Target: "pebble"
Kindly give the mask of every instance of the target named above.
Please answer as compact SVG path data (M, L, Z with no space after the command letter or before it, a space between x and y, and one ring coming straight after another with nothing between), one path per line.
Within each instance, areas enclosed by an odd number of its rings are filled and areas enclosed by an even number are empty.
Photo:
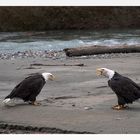
M19 52L20 51L13 53L0 53L0 59L5 60L15 60L17 58L31 58L29 57L33 58L37 57L46 58L50 58L54 59L61 58L65 56L64 52L60 51L37 51L27 50L29 51Z
M119 53L105 54L101 54L88 56L74 57L67 57L63 51L42 51L26 50L28 51L18 52L20 51L13 53L0 53L0 60L15 60L17 58L31 58L29 57L34 58L38 57L43 58L51 58L55 60L56 59L69 58L73 59L71 58L86 59L92 58L95 59L97 58L102 59L110 59L118 57L117 58L125 57L130 56L126 53Z
M122 118L116 118L116 120L122 120Z
M75 107L77 105L73 104L72 103L72 107Z
M86 110L89 110L94 108L90 107L87 106L83 108Z

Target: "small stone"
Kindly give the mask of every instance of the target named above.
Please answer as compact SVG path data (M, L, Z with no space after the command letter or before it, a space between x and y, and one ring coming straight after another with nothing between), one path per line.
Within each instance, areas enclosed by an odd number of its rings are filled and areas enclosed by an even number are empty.
M73 104L71 105L74 107L77 105Z
M123 118L116 118L116 120L121 120Z
M85 110L89 110L93 108L91 107L84 107Z

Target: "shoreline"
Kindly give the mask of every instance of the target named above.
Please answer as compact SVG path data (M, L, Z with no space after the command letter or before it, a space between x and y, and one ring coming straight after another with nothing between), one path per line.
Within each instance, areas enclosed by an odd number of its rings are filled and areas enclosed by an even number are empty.
M132 53L110 53L98 54L90 55L76 56L70 57L66 56L65 52L63 51L35 51L30 50L21 52L20 51L13 53L0 53L0 60L9 60L24 59L29 58L33 59L31 58L47 59L53 59L51 60L60 59L75 59L80 58L78 59L82 58L80 59L96 58L94 59L99 58L107 58L105 59L109 58L112 59L110 58L114 58L126 56L128 56L126 55L130 56L128 55ZM139 52L134 52L134 54L135 54Z
M112 91L107 84L107 79L103 77L98 77L96 74L96 68L105 67L116 70L116 71L125 76L127 76L139 84L140 82L140 72L139 74L140 66L139 62L140 58L140 53L130 53L128 54L108 54L91 56L73 57L71 58L65 57L61 59L44 58L34 57L36 58L28 57L30 58L0 60L0 65L1 69L0 76L0 93L1 91L0 100L0 120L2 125L0 129L0 133L23 133L21 134L30 133L56 133L59 131L56 129L63 130L58 132L67 133L71 132L73 133L77 132L81 132L101 134L119 134L133 133L137 134L140 133L139 119L140 115L139 113L140 107L139 103L136 102L131 105L129 109L121 111L114 111L110 107L117 103L117 99L115 95ZM1 103L5 96L9 94L14 87L22 80L30 74L38 72L43 72L45 71L50 72L56 75L56 80L52 82L48 82L44 87L39 95L36 99L43 105L39 106L33 106L25 104L18 105L14 107L7 108L2 106ZM19 130L17 126L21 124L26 127L34 126L40 128L51 128L53 130L38 131L39 130L33 132L27 129L29 131ZM71 64L80 64L84 64L84 66L71 66ZM41 64L40 66L34 65L31 69L30 64ZM7 127L4 132L2 127ZM17 129L13 130L16 124ZM69 64L67 66L61 64ZM7 126L4 124L8 124Z
M55 59L64 57L64 52L62 51L38 51L28 50L26 51L20 52L20 51L12 53L0 53L0 60L6 60L11 59L11 60L19 58L21 59L26 58L33 58L37 57L42 58L50 58Z
M86 132L82 131L84 132L72 131L65 130L54 128L44 127L32 126L28 125L28 126L21 124L23 125L18 124L6 123L3 122L2 124L0 121L0 134L51 134L49 133L54 134L95 134L93 133L88 132L84 131Z

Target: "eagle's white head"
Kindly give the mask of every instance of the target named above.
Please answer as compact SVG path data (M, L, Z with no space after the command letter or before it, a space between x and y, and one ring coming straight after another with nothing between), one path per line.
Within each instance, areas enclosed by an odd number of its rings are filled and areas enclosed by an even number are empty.
M42 72L42 75L45 80L45 81L50 80L54 80L55 77L53 77L55 76L50 73L48 73L44 72L43 74Z
M105 68L100 68L96 69L97 76L98 75L102 75L109 78L110 79L114 76L115 72L116 71Z

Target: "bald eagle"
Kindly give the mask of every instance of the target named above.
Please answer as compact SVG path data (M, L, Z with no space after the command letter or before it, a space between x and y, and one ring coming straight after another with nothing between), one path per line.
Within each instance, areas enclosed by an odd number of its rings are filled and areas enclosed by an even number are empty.
M96 70L97 74L98 75L102 75L109 78L108 83L109 87L114 91L117 96L118 100L118 105L113 106L112 108L118 110L124 109L128 106L125 105L131 103L131 104L136 100L140 98L140 86L135 83L135 82L128 78L123 76L116 72L112 70L105 68L100 68Z
M37 96L41 91L47 80L53 80L54 78L54 76L50 73L45 73L39 74L41 73L35 73L37 74L33 74L27 77L16 86L12 91L3 101L4 105L10 105L14 102L11 102L15 99L20 99L24 101L24 102L28 102L33 105L38 105L40 104L36 102L36 98Z

